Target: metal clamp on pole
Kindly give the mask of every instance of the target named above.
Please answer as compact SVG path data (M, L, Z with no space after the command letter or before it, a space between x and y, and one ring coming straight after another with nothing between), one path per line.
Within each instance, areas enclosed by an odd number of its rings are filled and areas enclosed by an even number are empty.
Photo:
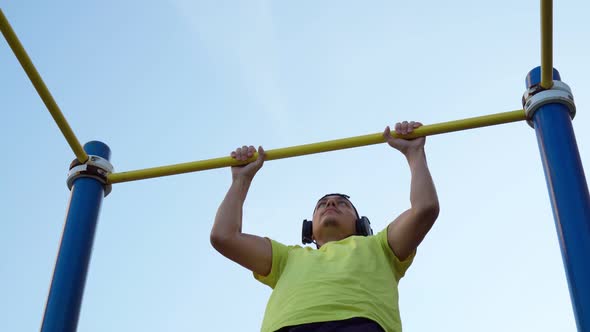
M571 119L574 119L576 112L576 108L570 87L566 84L558 80L553 80L553 86L549 89L542 88L540 84L536 84L530 87L524 94L522 98L522 102L529 126L534 127L532 119L535 113L541 106L552 103L559 103L568 107Z
M80 163L76 158L70 165L70 169L68 174L67 183L69 189L71 190L75 180L80 177L88 177L93 178L101 182L104 186L104 194L105 198L112 190L112 185L108 183L107 176L114 171L114 168L108 160L99 156L93 155L89 155L88 160L84 163Z

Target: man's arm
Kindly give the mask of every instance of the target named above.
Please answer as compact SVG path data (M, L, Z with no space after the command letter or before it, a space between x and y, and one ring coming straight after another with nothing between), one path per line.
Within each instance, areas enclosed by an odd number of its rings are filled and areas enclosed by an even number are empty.
M253 178L256 173L262 166L265 156L263 148L259 148L259 155L256 161L241 167L232 167L232 183L217 212L210 236L210 240L213 247L224 256L258 274L265 276L270 273L272 264L272 249L270 241L265 238L249 234L242 233L242 219L243 205ZM253 156L255 149L251 147L244 147L232 152L232 157L243 161Z
M410 197L411 207L395 219L388 227L388 242L395 255L402 261L409 257L417 248L433 225L439 214L439 204L436 191L427 163L424 149L425 137L410 140L396 139L391 137L388 127L383 134L388 140L389 144L403 153L408 161L411 173L411 188ZM396 124L396 132L402 136L411 132L422 124L405 122Z

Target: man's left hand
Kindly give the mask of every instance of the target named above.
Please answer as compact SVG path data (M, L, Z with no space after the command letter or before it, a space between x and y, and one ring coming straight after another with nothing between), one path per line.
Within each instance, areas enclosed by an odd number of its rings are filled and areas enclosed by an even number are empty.
M409 154L423 150L425 143L425 137L420 137L412 139L406 139L402 137L410 134L414 131L413 130L422 126L422 123L413 121L404 121L396 123L395 128L395 133L402 138L396 138L391 136L391 130L389 126L386 127L383 133L383 135L389 145L395 148L401 152L407 157Z

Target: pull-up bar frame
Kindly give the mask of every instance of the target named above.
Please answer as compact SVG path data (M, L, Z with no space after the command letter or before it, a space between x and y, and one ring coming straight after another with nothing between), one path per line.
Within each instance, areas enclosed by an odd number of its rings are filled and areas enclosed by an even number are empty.
M83 163L88 160L88 156L71 128L65 118L56 102L33 64L31 60L1 9L0 10L0 29L10 47L23 68L25 72L61 131L79 161Z
M540 24L541 28L541 76L540 83L542 87L548 89L552 87L553 83L552 73L553 69L553 4L552 0L541 0L540 13L541 20Z
M118 173L112 173L108 175L108 183L116 183L158 177L205 170L231 166L235 166L249 163L257 158L257 152L253 157L241 163L230 157L223 157L179 164ZM386 141L380 132L366 135L321 142L270 150L266 151L266 160L273 160L351 148L382 143ZM523 109L509 112L495 114L423 126L414 130L413 134L404 136L408 138L413 138L482 127L525 120L526 116Z
M590 332L590 266L587 262L590 255L590 197L571 122L570 110L558 100L553 100L531 114L529 120L533 123L537 135L559 239L578 331ZM71 197L62 239L41 327L41 332L76 331L86 275L90 259L95 229L104 192L104 185L236 165L251 162L256 156L244 162L238 162L229 157L225 157L125 172L108 174L106 181L82 176L73 180ZM92 154L109 161L111 149L103 143L94 141L82 147L0 8L0 30L72 149L79 163L85 163ZM541 0L541 66L531 71L527 77L527 90L538 84L541 88L532 91L551 89L554 80L560 80L559 75L553 68L552 49L552 0ZM272 160L381 143L385 141L381 133L365 135L266 151L267 159ZM407 139L524 120L528 117L523 110L507 112L424 126L417 129Z

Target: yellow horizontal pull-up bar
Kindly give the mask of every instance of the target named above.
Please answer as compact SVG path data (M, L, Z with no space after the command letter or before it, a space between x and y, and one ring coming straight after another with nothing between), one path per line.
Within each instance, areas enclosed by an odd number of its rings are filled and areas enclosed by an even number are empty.
M553 86L553 57L552 53L553 45L553 23L552 19L553 13L553 5L552 0L541 0L540 17L541 15L541 87L548 89Z
M225 157L165 166L132 171L108 174L108 183L116 183L185 173L245 164L256 159L257 155L245 162L239 162L230 157ZM321 142L265 151L267 155L266 160L272 160L343 149L376 144L386 142L380 131L379 133ZM413 138L482 127L525 120L526 116L523 110L514 111L453 121L430 125L426 125L416 129L412 134L404 136L404 138ZM397 136L393 131L392 135Z
M0 10L0 29L8 43L42 100L45 104L62 133L79 161L83 163L89 158L69 125L35 67L9 23L1 9Z

